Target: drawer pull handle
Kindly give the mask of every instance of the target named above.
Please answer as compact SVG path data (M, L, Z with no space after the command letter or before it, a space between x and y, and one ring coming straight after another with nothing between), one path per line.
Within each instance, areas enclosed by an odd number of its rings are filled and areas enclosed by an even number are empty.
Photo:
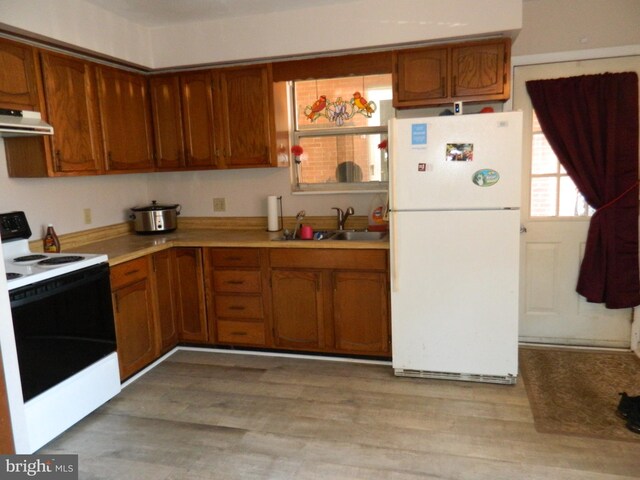
M139 272L139 269L135 269L137 270L133 270L126 272L125 273L126 277L127 276L135 274Z
M237 336L245 336L248 334L245 332L232 332L232 335Z
M245 310L245 307L243 306L233 305L228 308L231 310L235 310L240 311Z
M232 285L240 285L244 284L244 281L240 280L230 280L225 283Z

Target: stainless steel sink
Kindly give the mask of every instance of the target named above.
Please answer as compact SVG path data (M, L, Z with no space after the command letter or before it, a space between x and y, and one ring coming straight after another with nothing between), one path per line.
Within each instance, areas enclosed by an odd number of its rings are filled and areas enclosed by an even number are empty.
M332 238L335 232L332 230L321 230L314 232L313 236L312 241L328 240ZM283 236L273 239L275 241L302 241L306 242L310 240L303 240L296 236L294 239L293 234L287 232Z
M330 238L330 240L353 241L381 241L386 240L389 232L365 231L339 231Z
M327 230L315 231L312 241L385 241L388 237L388 232L363 231L347 230L341 231ZM284 236L273 239L275 241L300 241L307 242L310 240L302 240L298 238L294 238L290 235L282 235Z

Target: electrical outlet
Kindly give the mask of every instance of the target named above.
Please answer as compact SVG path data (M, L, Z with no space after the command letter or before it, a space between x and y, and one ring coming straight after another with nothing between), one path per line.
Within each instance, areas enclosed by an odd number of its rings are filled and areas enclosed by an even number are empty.
M226 198L222 197L216 197L218 198L213 198L213 208L214 212L222 212L226 211Z
M84 223L87 224L91 224L92 222L92 211L90 208L86 208L83 210L84 218Z

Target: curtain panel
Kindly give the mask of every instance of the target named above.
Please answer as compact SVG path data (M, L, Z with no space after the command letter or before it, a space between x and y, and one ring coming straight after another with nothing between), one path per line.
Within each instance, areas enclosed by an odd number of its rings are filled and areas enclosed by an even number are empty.
M640 305L640 277L638 261L638 133L638 77L635 71L554 79L529 81L526 86L542 130L559 160L586 200L596 211L591 219L576 291L590 302L603 303L609 308L626 308Z

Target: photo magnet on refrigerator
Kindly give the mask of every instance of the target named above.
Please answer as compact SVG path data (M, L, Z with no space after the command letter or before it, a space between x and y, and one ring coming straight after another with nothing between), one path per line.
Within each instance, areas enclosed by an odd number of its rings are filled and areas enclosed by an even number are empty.
M482 187L489 187L495 185L499 181L500 177L499 173L497 171L490 169L482 169L475 172L472 177L472 182L476 185Z

